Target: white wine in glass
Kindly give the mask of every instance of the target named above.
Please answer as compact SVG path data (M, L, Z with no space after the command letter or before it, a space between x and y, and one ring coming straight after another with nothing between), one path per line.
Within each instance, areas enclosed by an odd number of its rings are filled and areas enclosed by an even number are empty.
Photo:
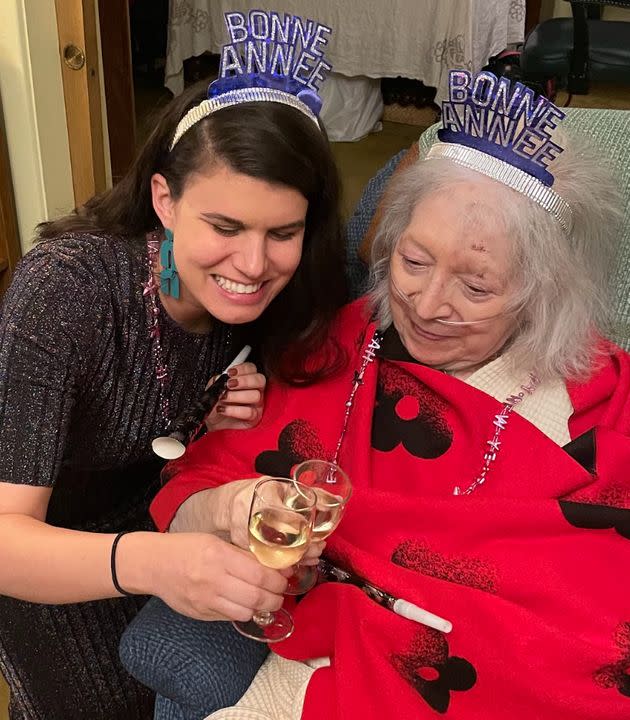
M314 492L316 497L315 516L313 522L312 540L320 541L329 537L341 521L346 505L352 494L352 486L347 474L335 463L316 459L306 461L296 466L293 472L293 477L299 485L308 487ZM298 564L295 573L289 580L287 594L297 595L305 593L317 583L317 569Z
M342 516L345 503L342 497L326 491L317 487L313 487L312 489L316 496L315 517L313 523L312 540L316 541L323 540L329 536L336 528Z
M300 514L293 511L267 507L256 511L251 518L249 526L249 545L252 552L263 565L276 569L282 569L292 566L302 558L306 551L311 535L309 519Z
M249 516L249 548L262 565L276 569L282 569L290 567L301 560L307 549L311 538L316 498L312 490L302 486L294 480L283 478L265 478L255 485ZM251 620L244 622L233 622L234 627L242 634L251 639L269 643L280 641L290 636L294 628L293 618L285 609L273 612L261 611L254 614Z
M323 540L331 534L339 523L343 512L344 502L341 497L316 487L311 487L316 497L315 512L311 540L316 541ZM289 504L290 506L292 501L290 498Z

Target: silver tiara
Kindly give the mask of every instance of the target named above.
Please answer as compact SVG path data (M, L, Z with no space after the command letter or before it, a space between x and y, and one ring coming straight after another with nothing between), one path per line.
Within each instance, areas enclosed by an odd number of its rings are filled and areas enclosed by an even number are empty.
M179 122L169 148L170 152L184 134L193 126L204 118L221 109L248 102L273 102L283 104L294 108L313 121L319 130L318 119L309 107L294 95L277 89L263 88L242 88L230 91L202 102L189 110Z
M533 176L511 164L479 150L466 146L452 143L438 142L432 145L424 159L430 159L445 158L465 167L481 173L527 196L548 212L559 222L565 233L570 234L573 223L573 216L569 204L555 191Z

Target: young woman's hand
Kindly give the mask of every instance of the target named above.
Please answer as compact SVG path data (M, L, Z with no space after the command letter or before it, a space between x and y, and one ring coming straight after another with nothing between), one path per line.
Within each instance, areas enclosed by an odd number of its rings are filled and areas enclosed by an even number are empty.
M205 421L209 431L232 429L246 429L256 426L262 417L266 379L264 375L258 372L257 367L252 363L244 363L231 369L228 384L228 391L211 413L207 416Z
M282 574L259 563L253 555L211 534L197 533L184 533L162 534L152 533L152 559L145 558L152 566L150 586L144 589L159 597L177 612L201 620L249 620L257 610L272 611L281 607L287 583ZM117 555L119 581L125 589L135 590L133 579L126 570L129 563L147 534L133 533L122 538Z

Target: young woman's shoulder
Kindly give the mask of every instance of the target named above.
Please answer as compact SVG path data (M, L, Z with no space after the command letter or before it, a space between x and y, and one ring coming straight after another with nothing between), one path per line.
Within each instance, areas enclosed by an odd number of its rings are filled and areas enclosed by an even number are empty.
M51 305L56 301L99 300L105 303L114 298L122 299L131 293L146 272L145 250L141 243L103 234L72 233L53 239L39 242L19 262L7 296L26 290L32 295L43 295Z
M54 483L63 455L74 402L90 379L102 370L103 350L115 335L115 322L121 327L126 324L123 302L135 302L140 309L143 291L139 284L132 285L134 261L133 248L114 238L78 234L41 242L24 256L4 297L0 317L0 420L0 477L11 482L49 486ZM125 286L136 288L127 300L121 299Z
M138 291L146 273L146 263L142 246L119 238L94 234L71 234L51 240L42 241L33 247L17 265L14 276L2 302L2 319L35 329L52 322L76 326L96 323L130 303L137 303Z
M144 261L144 246L138 241L134 241L111 235L94 233L71 233L54 239L44 240L36 244L22 259L18 266L17 275L26 270L31 272L35 269L46 269L50 273L65 273L88 282L92 278L98 281L104 276L134 271L137 265Z

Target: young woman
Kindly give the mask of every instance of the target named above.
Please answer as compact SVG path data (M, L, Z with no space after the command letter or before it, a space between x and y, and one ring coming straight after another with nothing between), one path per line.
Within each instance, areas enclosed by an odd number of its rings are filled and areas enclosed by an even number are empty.
M322 343L328 323L345 297L336 169L325 135L298 103L246 102L214 111L191 124L189 111L202 106L206 88L189 90L167 108L126 178L67 217L40 225L37 246L23 259L3 304L0 333L0 667L11 688L11 718L132 720L151 717L152 699L120 667L117 650L120 635L147 595L156 595L182 614L205 620L236 619L280 606L286 581L282 575L259 565L249 554L210 534L154 534L146 509L159 484L159 467L150 444L247 342L256 348L262 373L300 384L326 373L324 365L295 377L290 370ZM207 421L210 430L254 425L260 417L265 377L248 362L233 371L226 397Z

